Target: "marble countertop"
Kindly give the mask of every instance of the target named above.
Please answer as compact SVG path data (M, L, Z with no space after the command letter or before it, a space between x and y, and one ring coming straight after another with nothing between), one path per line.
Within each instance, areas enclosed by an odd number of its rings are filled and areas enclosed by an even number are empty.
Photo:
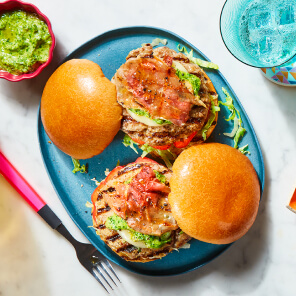
M124 1L114 0L107 1L97 0L73 1L67 0L31 0L51 20L57 43L52 64L35 79L15 83L4 80L0 80L0 148L6 156L63 221L68 230L78 239L86 241L61 204L49 180L40 155L37 134L37 113L41 95L45 83L55 68L67 54L86 41L108 30L120 27L141 25L152 26L168 29L188 40L219 65L220 69L240 99L254 127L261 146L265 163L266 177L265 188L257 219L248 234L238 241L222 255L201 269L176 277L153 278L134 274L113 264L115 269L122 281L127 295L161 296L168 295L200 295L204 296L241 295L295 295L296 255L296 216L285 207L296 185L296 88L285 88L274 84L263 77L259 70L246 66L235 59L226 49L221 38L219 28L219 16L224 2L215 0L199 1L189 0L183 3L173 0L145 1L129 0ZM66 240L48 226L18 195L0 176L0 296L21 296L105 295L103 289L80 265L75 257L74 249ZM115 295L123 295L122 290L116 290Z

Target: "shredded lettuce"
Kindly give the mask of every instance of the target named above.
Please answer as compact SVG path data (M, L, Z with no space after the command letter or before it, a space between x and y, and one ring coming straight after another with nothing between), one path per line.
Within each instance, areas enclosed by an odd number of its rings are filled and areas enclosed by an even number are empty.
M172 124L172 122L168 120L160 119L151 119L158 124L162 125L165 124Z
M236 134L237 131L239 127L239 122L238 117L235 117L233 120L234 124L233 131L232 129L231 133L223 133L225 136L233 138Z
M148 154L152 152L154 152L160 156L165 163L167 167L171 169L172 167L172 162L170 161L174 161L177 157L176 154L175 154L168 149L166 150L162 150L156 149L152 147L147 144L143 144L145 145L140 146L140 148L143 152L141 156L141 157L145 157Z
M246 129L240 126L237 131L234 137L234 148L238 148L238 143L240 140L244 135L246 131Z
M128 146L131 148L138 154L138 152L134 144L138 145L139 148L143 151L141 156L142 158L149 154L149 153L154 152L162 158L168 168L172 168L172 163L177 157L178 156L169 149L165 150L162 150L156 149L148 145L149 144L140 145L132 140L127 134L124 136L123 143L127 148Z
M155 170L154 171L154 172L156 176L156 177L161 183L165 183L166 181L166 177L162 174Z
M246 150L248 149L248 144L240 148L237 149L243 154L251 154L250 151Z
M188 73L189 72L184 72L178 69L176 69L176 74L179 78L179 79L183 81L186 80L190 82L192 86L194 93L195 96L197 96L200 88L201 82L199 78L196 75Z
M135 146L133 145L136 144L137 146L137 143L132 140L128 135L125 135L123 139L123 143L125 147L129 147L128 146L132 149L138 154L138 152Z
M216 106L213 100L211 95L211 108L210 112L211 112L208 120L204 127L203 127L201 131L204 142L205 141L207 136L206 134L209 129L213 123L215 118L216 118L216 112L218 112L220 111L220 107Z
M172 122L167 120L161 119L152 119L150 113L146 111L141 109L137 109L129 108L129 112L130 111L138 115L139 116L144 116L151 119L158 124L162 125L163 124L171 124Z
M147 111L140 109L129 108L130 111L140 116L144 116L150 118L150 115Z
M246 130L242 125L242 121L240 113L235 107L233 103L233 100L225 88L222 88L222 90L226 96L225 98L225 102L219 101L219 105L220 104L227 107L230 112L230 114L227 119L224 120L228 121L233 120L234 124L234 125L233 129L231 133L224 133L224 135L233 138L234 142L234 148L239 148L238 145L239 142L244 135L246 131ZM238 150L242 152L240 149Z
M179 52L183 52L189 59L192 63L196 63L195 64L204 68L208 68L217 70L219 69L218 65L215 64L211 62L206 61L193 57L193 50L191 50L188 54L188 52L185 46L180 46L182 45L178 44L177 48Z
M128 226L127 222L123 219L115 214L113 215L108 217L105 223L105 225L108 229L117 230L127 230L131 232L131 239L136 242L142 241L148 248L156 248L154 249L160 248L167 243L171 241L171 232L167 232L163 234L160 236L155 236L151 235L143 234L134 230Z
M72 161L74 166L74 169L71 171L75 174L77 172L83 173L87 173L87 164L85 165L81 165L79 160L72 157Z
M167 39L155 38L155 40L154 38L150 44L152 47L158 46L161 42L164 46L165 45L168 43ZM141 44L141 46L143 46L147 44L148 43L145 43Z
M151 46L153 47L157 46L161 43L164 45L168 44L167 43L167 39L164 39L156 38L152 41Z

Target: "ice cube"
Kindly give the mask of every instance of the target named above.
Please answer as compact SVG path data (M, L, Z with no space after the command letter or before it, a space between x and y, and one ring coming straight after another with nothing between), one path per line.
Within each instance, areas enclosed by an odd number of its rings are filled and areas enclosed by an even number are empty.
M276 20L278 25L286 25L290 24L295 23L295 16L294 5L290 4L288 4L279 8L276 12Z
M283 44L282 44L284 52L287 55L291 55L291 53L295 52L296 40L296 23L293 24L282 26L282 28L280 31L282 39Z
M281 36L277 30L261 30L259 34L260 34L260 38L258 42L259 46L259 50L261 55L273 55L278 52L281 48L282 40Z
M257 6L253 6L249 13L249 29L250 31L258 29L271 27L273 23L273 12L265 9L267 8L261 5L255 5Z

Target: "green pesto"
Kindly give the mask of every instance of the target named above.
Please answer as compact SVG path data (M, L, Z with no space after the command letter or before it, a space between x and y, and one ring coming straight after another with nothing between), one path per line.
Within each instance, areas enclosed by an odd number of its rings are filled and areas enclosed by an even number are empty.
M156 176L156 177L161 183L165 183L166 181L166 177L162 174L155 170L154 171L154 172Z
M154 236L140 233L136 231L129 227L126 221L120 217L114 214L114 215L108 217L105 223L105 225L108 229L117 230L129 230L131 233L131 239L136 242L140 241L145 243L145 245L149 248L156 248L154 249L160 248L167 243L171 241L171 232L167 232L158 237L159 236Z
M0 69L4 70L10 73L17 75L30 72L34 70L36 65L44 63L49 59L49 52L52 42L51 36L45 22L38 18L36 14L18 10L16 11L11 11L3 13L0 17Z
M129 110L134 113L140 116L144 116L148 118L151 118L151 115L147 111L140 109L136 109L130 108ZM170 124L173 122L163 119L158 118L156 119L151 119L158 124L162 125L163 124Z
M176 69L176 74L179 78L179 79L183 81L186 80L190 82L192 86L194 93L195 96L197 96L200 88L201 82L199 78L193 74L192 74L185 72L181 71L178 69Z

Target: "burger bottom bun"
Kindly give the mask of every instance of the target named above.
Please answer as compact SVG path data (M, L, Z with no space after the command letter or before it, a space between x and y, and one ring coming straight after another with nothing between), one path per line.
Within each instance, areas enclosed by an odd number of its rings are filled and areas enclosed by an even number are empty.
M255 170L249 159L237 150L227 145L215 143L209 143L193 146L182 152L173 165L173 175L170 182L171 190L169 197L169 202L171 206L173 215L181 229L189 235L197 239L208 243L219 244L228 244L240 238L249 230L253 223L257 214L260 197L260 184Z

